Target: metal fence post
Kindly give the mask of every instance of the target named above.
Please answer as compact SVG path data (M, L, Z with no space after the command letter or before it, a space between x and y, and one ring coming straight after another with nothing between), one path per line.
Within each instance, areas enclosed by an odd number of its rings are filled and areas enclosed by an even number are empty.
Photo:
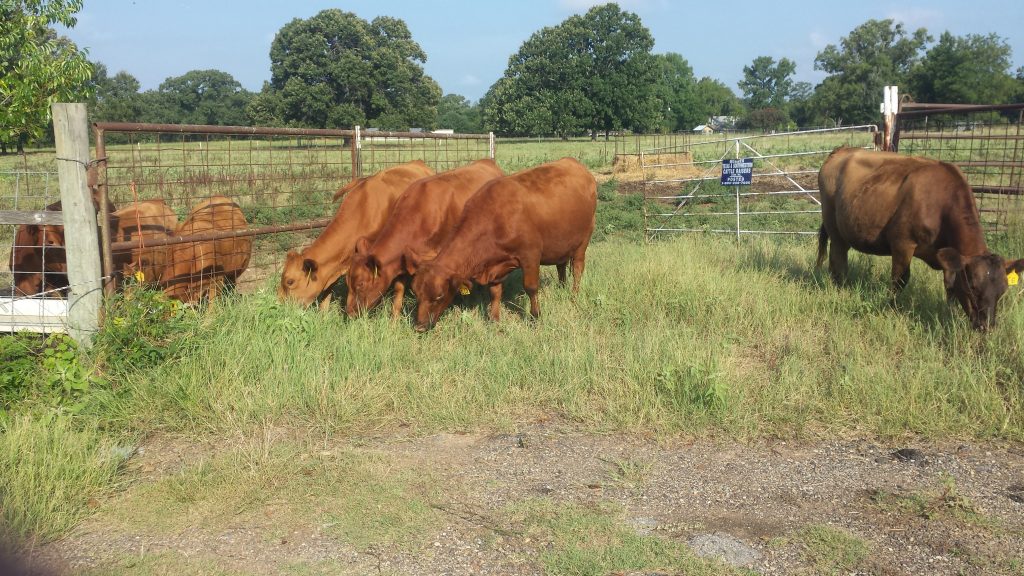
M68 332L79 344L88 347L98 326L102 294L102 278L96 214L87 182L87 167L89 163L89 148L86 106L81 103L54 103L52 107L58 174L65 234L67 270L70 287L68 298Z
M353 147L353 180L362 177L361 148L362 150L361 141L361 134L360 125L354 126Z

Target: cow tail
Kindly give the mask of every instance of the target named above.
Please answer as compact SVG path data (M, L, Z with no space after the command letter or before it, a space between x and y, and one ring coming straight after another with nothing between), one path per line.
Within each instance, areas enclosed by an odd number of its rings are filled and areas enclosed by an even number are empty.
M824 225L821 225L818 232L818 253L815 267L820 268L825 259L829 237L826 229Z

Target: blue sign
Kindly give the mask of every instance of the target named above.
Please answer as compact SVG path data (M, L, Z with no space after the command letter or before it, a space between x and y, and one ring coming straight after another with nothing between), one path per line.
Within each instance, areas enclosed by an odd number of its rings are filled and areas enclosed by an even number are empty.
M750 185L752 181L753 159L749 158L741 159L723 159L720 183L727 186Z

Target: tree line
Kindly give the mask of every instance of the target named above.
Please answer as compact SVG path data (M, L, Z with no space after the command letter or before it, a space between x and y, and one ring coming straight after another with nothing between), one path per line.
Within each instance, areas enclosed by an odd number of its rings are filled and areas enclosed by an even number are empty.
M711 76L698 78L683 54L653 54L654 38L638 16L610 2L533 33L509 59L504 73L477 103L443 91L422 69L428 57L401 19L382 16L369 21L339 9L327 9L307 19L296 18L279 29L270 48L271 76L258 93L245 90L229 73L217 70L194 70L165 80L157 89L141 91L137 78L122 70L111 76L103 63L89 61L73 43L53 32L52 25L72 26L84 0L9 0L0 7L0 145L17 147L45 137L50 103L58 100L85 99L93 120L169 123L347 128L358 125L389 130L451 128L459 132L493 132L505 136L599 136L618 131L651 132L689 131L712 118L728 118L735 128L763 130L876 123L883 85L900 84L901 93L921 102L1005 104L1024 101L1024 67L1012 72L1012 49L997 34L956 36L944 31L936 41L924 27L912 31L891 19L869 20L817 54L813 66L827 75L818 85L795 81L796 64L787 58L758 57L744 67L737 91Z

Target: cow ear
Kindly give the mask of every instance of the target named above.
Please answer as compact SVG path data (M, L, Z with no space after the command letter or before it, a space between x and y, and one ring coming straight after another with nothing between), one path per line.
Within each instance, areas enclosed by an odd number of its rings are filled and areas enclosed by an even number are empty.
M28 236L29 242L28 246L41 246L41 227L38 225L30 224L25 226L25 229Z
M468 280L456 277L453 277L451 281L452 289L462 296L468 296L471 292L472 287L472 283Z
M1008 260L1004 261L1004 268L1007 274L1013 272L1019 274L1024 273L1024 259L1017 259L1019 260L1010 261Z
M308 277L315 280L318 266L316 262L311 259L307 258L303 260L302 267L303 273Z
M956 274L963 270L964 266L964 260L961 254L955 248L947 247L939 250L936 255L940 265L944 273L944 283L947 290L951 290L955 282Z
M365 264L368 270L372 273L374 278L378 277L379 271L380 263L375 257L371 255L367 255L365 258Z
M368 240L365 236L361 237L356 241L354 249L355 254L366 254L369 250L370 245Z

